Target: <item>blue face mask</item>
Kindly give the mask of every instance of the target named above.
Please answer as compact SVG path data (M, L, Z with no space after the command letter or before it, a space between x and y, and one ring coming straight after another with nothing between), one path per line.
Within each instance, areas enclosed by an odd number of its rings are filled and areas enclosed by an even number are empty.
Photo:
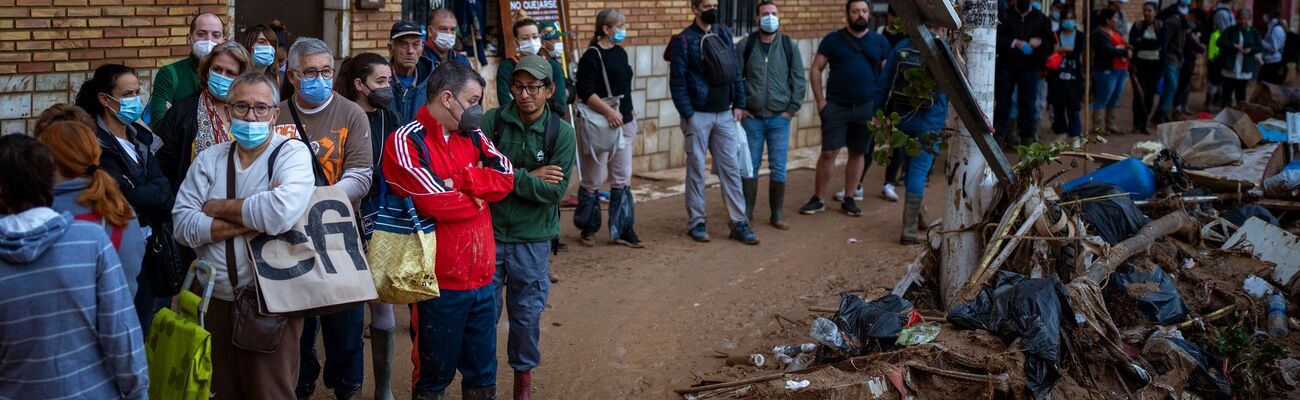
M257 68L264 68L270 65L275 61L276 51L274 47L269 45L256 45L252 54L254 63Z
M774 33L778 30L779 26L779 18L775 15L767 15L760 18L760 28L763 32L768 33Z
M207 83L209 94L223 101L227 100L231 83L232 83L234 79L214 72L209 72L208 81Z
M1191 0L1180 0L1180 4L1184 5L1185 6L1190 6L1191 2Z
M1041 3L1037 2L1034 2L1030 4L1032 9L1041 11Z
M245 149L251 149L260 145L269 137L270 131L270 121L260 122L250 122L237 119L231 117L231 134L240 146Z
M1055 20L1059 20L1060 18L1060 12L1058 11L1051 11L1051 19Z
M300 80L299 89L298 93L309 103L318 105L323 103L328 100L332 92L332 79L327 79L323 77L319 77L315 79L306 79Z
M1064 20L1066 21L1062 21L1060 25L1062 29L1069 30L1074 30L1076 27L1076 21L1074 20Z
M137 120L141 117L143 109L143 102L139 96L128 97L119 99L108 96L119 102L119 109L115 115L118 120L125 124L130 124Z
M612 36L610 40L614 43L619 43L623 42L626 38L626 29L616 29Z

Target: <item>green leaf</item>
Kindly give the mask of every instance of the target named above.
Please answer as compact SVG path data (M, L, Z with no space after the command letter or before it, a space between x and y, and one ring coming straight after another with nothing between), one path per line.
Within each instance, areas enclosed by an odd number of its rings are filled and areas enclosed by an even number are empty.
M915 157L919 155L923 148L920 142L913 139L908 141L905 148L906 154L910 157Z
M890 147L895 149L902 148L906 145L909 139L907 135L900 132L894 132L889 141Z

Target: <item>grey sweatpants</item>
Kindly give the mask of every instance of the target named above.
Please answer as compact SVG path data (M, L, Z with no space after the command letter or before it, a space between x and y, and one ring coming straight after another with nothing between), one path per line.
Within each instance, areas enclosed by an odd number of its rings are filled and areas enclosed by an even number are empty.
M738 140L735 121L730 111L713 113L697 112L690 118L683 121L687 174L685 185L685 201L689 216L688 229L707 220L705 207L706 203L704 192L706 175L709 171L705 165L707 152L711 152L721 183L722 193L732 223L746 222L744 200L741 186L737 153Z

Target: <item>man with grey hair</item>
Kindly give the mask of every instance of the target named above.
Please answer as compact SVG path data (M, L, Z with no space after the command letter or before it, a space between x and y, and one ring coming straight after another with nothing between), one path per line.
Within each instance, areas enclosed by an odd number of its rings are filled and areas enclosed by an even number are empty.
M357 209L361 198L367 194L371 184L372 166L372 151L370 125L365 112L356 104L333 91L334 55L323 41L313 38L300 38L291 46L287 56L286 76L295 89L293 96L279 104L280 112L275 132L281 135L302 138L308 142L320 165L316 178L318 185L334 185L342 188ZM363 345L364 313L362 305L358 304L336 313L305 320L302 339L302 362L297 393L299 398L309 397L314 390L320 367L315 350L316 329L322 326L327 360L324 370L325 386L334 390L336 398L347 398L361 390L364 367Z
M198 65L200 60L214 48L227 40L221 19L212 13L202 13L191 19L189 33L186 37L186 43L191 49L190 54L185 58L160 68L153 81L148 107L149 122L153 130L158 132L158 125L172 104L191 95L199 89Z
M172 213L177 242L195 250L197 261L213 266L213 274L199 276L200 283L212 283L214 288L204 321L212 339L212 392L216 398L292 399L299 361L299 342L304 322L301 317L289 317L278 333L278 346L270 353L251 351L235 346L232 314L236 289L254 285L255 272L246 241L250 233L282 234L290 230L305 212L314 189L310 151L305 144L270 132L270 126L278 114L278 94L273 81L261 74L245 74L232 81L227 103L219 111L229 116L233 140L217 144L198 154L180 187Z

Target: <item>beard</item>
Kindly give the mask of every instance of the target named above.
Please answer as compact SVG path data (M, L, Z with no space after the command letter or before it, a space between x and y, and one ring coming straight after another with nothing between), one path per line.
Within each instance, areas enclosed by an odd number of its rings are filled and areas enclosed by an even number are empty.
M864 18L860 18L849 21L849 26L853 31L858 32L865 31L868 27L868 21Z

